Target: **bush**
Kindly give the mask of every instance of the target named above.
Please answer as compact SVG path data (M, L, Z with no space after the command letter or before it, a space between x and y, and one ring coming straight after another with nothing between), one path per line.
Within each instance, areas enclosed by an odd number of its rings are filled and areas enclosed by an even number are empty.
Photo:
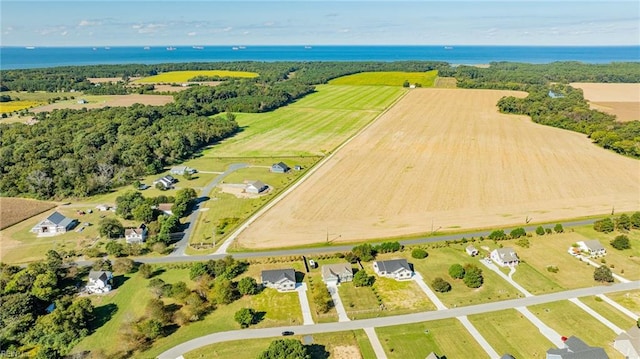
M424 258L428 257L428 253L423 249L419 248L416 248L412 250L412 258L419 259L424 259Z
M535 231L537 235L541 236L545 234L545 230L542 226L538 226Z
M440 292L442 293L447 292L451 290L451 284L446 281L440 277L436 277L431 284L433 288L436 292Z
M460 279L464 278L465 274L465 269L459 264L455 264L451 265L448 272L451 277L455 279Z
M614 247L614 248L619 250L630 249L631 245L629 239L626 235L621 235L614 237L616 238L609 243Z
M528 239L529 238L523 237L519 239L514 243L517 245L523 248L529 248L530 244L530 243Z
M552 229L550 228L545 228L545 234L552 234Z
M614 279L611 271L607 266L603 265L595 269L594 274L594 280L600 282L608 282L610 283L614 281Z
M558 273L559 269L557 266L553 266L551 265L546 267L547 271L551 272L552 273Z
M507 239L507 235L505 234L504 230L495 230L489 234L488 238L492 240L498 241Z
M554 231L557 233L563 233L564 231L562 224L559 223L554 226Z
M150 278L152 275L154 271L153 266L149 264L141 264L138 269L138 271L143 278Z
M624 214L623 214L618 218L617 219L615 225L616 225L616 229L620 231L627 231L631 229L631 221L628 215Z
M113 266L114 272L117 274L126 274L132 272L132 271L134 267L134 261L128 258L119 258L114 261Z
M610 217L609 219L608 217L601 220L595 221L593 227L595 231L607 233L614 231L614 224Z
M356 287L359 287L372 286L375 280L375 277L371 276L368 275L365 270L360 270L354 275L353 280L353 282Z
M375 252L373 248L370 244L367 243L353 247L352 252L359 260L367 262L372 261L375 257Z
M631 223L631 227L634 229L640 229L640 211L637 211L632 214L630 218Z
M525 228L519 227L521 228L516 228L511 231L510 233L510 237L514 239L515 239L526 236L526 231L523 229Z
M250 308L242 308L236 312L234 316L235 321L239 323L240 324L242 328L246 328L255 323L256 317L256 311Z
M478 288L482 286L483 282L482 270L474 265L469 265L465 266L465 272L463 280L466 286L470 288Z

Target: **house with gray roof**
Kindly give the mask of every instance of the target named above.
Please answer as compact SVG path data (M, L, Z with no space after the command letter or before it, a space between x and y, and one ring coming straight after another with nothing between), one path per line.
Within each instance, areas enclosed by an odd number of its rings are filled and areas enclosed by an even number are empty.
M564 348L555 349L553 348L546 351L546 359L609 359L603 348L597 347L592 347L588 345L583 341L575 336L572 336L564 340Z
M288 268L290 269L285 269L265 270L261 272L261 282L264 287L273 288L277 289L279 291L288 291L295 290L296 282L295 273L294 269Z
M592 257L597 257L606 255L606 250L598 240L589 240L577 242L580 250L587 253Z
M126 243L144 243L147 237L148 231L146 226L143 222L138 228L129 228L125 229L125 235Z
M87 292L92 293L108 293L112 288L112 284L113 276L112 272L108 271L95 271L93 270L89 272L88 283L85 288Z
M289 166L282 162L278 162L280 163L273 164L271 167L271 172L276 173L286 173L290 171L291 170Z
M637 325L633 325L630 329L622 333L615 339L614 344L614 348L619 352L626 358L633 359L640 359L640 329Z
M503 267L508 266L514 266L518 265L519 259L515 251L512 248L506 247L504 248L498 248L493 250L490 255L491 259L497 264Z
M328 285L337 285L343 282L353 281L353 270L350 263L338 263L336 264L323 265L321 269L323 281Z
M248 181L245 187L245 192L247 193L258 194L263 192L269 189L268 185L258 180L254 181Z
M406 259L392 259L394 260L376 261L373 262L373 266L374 272L380 276L391 278L397 280L404 280L411 279L413 272Z
M197 172L197 170L189 167L187 166L176 166L171 168L170 173L173 174L178 175L193 174Z
M67 217L56 211L41 221L33 227L30 231L39 235L54 234L64 233L73 229L77 224L77 220Z

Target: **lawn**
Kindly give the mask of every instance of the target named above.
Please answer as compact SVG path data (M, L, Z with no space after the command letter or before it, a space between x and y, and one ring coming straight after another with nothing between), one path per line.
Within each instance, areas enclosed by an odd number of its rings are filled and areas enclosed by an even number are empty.
M386 309L385 312L396 314L420 311L434 310L437 308L430 301L426 295L418 286L414 281L397 281L393 279L381 277L376 277L374 288L380 296Z
M303 344L306 339L312 341L310 349L312 353L311 359L323 359L329 357L334 358L360 358L356 356L359 352L363 359L375 359L375 355L363 330L356 330L354 331L329 333L315 334L307 336L293 336L288 338L300 340ZM271 342L281 338L264 338L260 339L240 340L219 343L206 346L184 354L185 359L216 358L255 358L268 347ZM348 352L352 356L345 356ZM330 353L327 357L325 353Z
M503 354L508 353L517 358L546 358L546 350L554 346L551 342L539 332L538 328L522 315L514 309L469 316L468 318L471 322L498 354Z
M187 82L191 79L197 76L203 76L225 78L252 78L260 76L257 73L241 71L215 70L195 70L191 71L171 71L152 76L147 77L136 80L134 83L164 83L183 82Z
M270 112L257 114L241 113L236 114L236 119L242 130L238 134L203 152L204 157L242 157L323 155L329 153L366 124L371 121L407 90L400 88L369 86L343 86L321 85L316 87L317 91L289 105Z
M630 310L640 316L640 290L633 290L635 291L622 292L610 293L606 295L608 297L613 300L622 305L629 310Z
M282 293L272 288L267 288L257 295L249 297L250 301L249 307L254 309L257 313L264 312L263 320L255 326L256 328L265 327L272 327L282 325L301 325L303 322L302 313L297 292L292 292Z
M396 358L400 359L411 358L424 358L431 352L449 358L486 358L487 354L458 320L454 318L406 325L375 328L378 337L389 359Z
M336 309L332 306L327 313L319 313L313 299L314 288L317 287L323 290L327 290L325 284L322 280L321 272L318 270L309 273L305 275L305 281L307 285L308 291L307 293L311 311L312 316L315 324L316 323L337 322L338 318ZM344 305L344 298L343 303Z
M621 312L611 305L603 301L600 297L591 296L589 297L583 297L579 298L579 300L622 329L626 330L637 322L633 319Z
M621 356L612 346L613 341L617 335L611 330L589 314L574 304L568 301L560 301L527 307L530 311L546 324L558 332L561 336L576 336L589 345L603 347L604 349L611 358L621 358Z
M366 72L349 75L337 78L329 81L329 84L334 85L353 85L402 86L407 81L411 84L419 84L423 87L432 87L437 76L437 70L431 70L433 71L421 72Z
M445 293L435 293L447 307L463 306L516 298L523 296L518 291L503 279L480 263L477 258L471 258L464 251L464 245L451 245L447 247L428 250L429 256L425 259L421 260L410 258L410 251L406 251L398 255L405 256L414 267L414 271L419 272L423 277L428 286L437 277L441 277L450 283L452 287L452 291ZM484 280L482 287L475 289L468 288L461 279L455 280L448 275L448 270L451 265L456 263L463 265L468 263L475 264L478 268L482 269Z
M391 313L386 313L380 310L376 297L371 287L357 287L351 282L340 283L338 288L338 292L347 313L347 314L351 320L375 317L382 315L391 315Z
M621 275L627 279L632 280L640 280L640 230L632 230L626 233L622 233L617 231L610 233L603 233L595 231L592 226L575 227L575 231L580 234L586 239L598 239L605 249L607 253L605 257L606 263L614 273ZM622 234L626 235L630 239L631 248L624 250L618 250L612 247L610 243L615 237Z

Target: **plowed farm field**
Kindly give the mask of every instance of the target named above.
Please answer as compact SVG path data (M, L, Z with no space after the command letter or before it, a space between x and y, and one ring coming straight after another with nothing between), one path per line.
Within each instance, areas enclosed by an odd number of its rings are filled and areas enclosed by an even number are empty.
M640 83L571 83L571 86L582 89L584 96L589 102L591 108L610 114L616 115L618 121L622 122L640 120Z
M414 89L326 162L308 179L253 223L238 236L238 246L248 248L261 248L295 246L331 241L336 242L405 236L440 231L522 225L527 221L540 222L607 213L615 207L616 212L640 210L639 161L618 155L594 145L582 134L536 124L527 117L501 114L497 112L496 103L503 95L526 96L521 92L489 90L445 89Z

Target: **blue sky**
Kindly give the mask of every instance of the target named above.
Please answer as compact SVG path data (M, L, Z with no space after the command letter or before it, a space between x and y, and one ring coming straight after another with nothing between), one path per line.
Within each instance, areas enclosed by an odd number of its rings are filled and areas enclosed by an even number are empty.
M512 0L508 1L343 1L339 0L321 1L298 0L294 1L150 1L98 0L55 1L1 0L0 5L1 44L5 46L78 46L159 45L348 45L356 44L415 45L640 45L640 5L639 1L575 1L571 0L537 1Z

